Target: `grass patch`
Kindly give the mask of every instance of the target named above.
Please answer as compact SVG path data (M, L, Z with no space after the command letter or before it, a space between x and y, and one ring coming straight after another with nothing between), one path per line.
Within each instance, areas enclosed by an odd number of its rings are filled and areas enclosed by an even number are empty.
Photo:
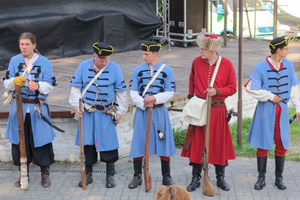
M243 157L256 157L256 148L250 147L250 145L246 140L252 119L250 118L244 118L243 120L242 135L242 144L240 145L237 144L237 123L231 124L230 127L234 147L236 156ZM288 150L287 154L286 155L286 160L296 161L300 162L300 122L293 122L290 127L290 133L291 131L290 138L291 147ZM176 147L178 148L182 148L185 138L187 130L187 129L178 128L176 129L173 128L174 138ZM275 155L274 151L275 147L271 150L270 149L268 155L271 159L275 157ZM289 111L291 117L295 114L295 109L291 109Z
M176 129L173 128L174 139L176 148L182 148L182 147L184 143L185 138L187 131L187 129L178 128Z

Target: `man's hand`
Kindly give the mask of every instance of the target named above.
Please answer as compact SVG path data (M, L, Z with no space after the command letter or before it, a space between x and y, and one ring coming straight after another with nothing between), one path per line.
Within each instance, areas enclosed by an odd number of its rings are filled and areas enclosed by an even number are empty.
M22 76L17 76L19 77L15 77L13 80L13 84L20 86L24 86L25 84L26 78Z
M299 122L300 120L300 112L296 113L296 122Z
M144 98L144 106L147 107L153 107L155 102L156 102L156 98L153 96L148 96Z
M217 92L215 88L211 88L207 89L207 92L208 96L214 96L218 93Z
M39 88L39 84L37 82L31 81L30 81L28 85L28 88L32 91L38 90Z
M76 109L76 113L75 113L78 118L81 118L82 116L83 111L84 113L84 109L82 105L82 111L79 110L79 105Z
M274 95L274 97L272 101L273 103L277 104L281 101L280 97L279 97L276 95Z
M114 123L117 124L119 123L121 119L121 115L118 113L116 113L117 122L116 120Z

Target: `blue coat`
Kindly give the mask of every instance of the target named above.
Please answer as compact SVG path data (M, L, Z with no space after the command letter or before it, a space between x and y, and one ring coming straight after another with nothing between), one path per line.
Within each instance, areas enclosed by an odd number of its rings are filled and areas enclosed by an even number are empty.
M153 108L152 113L151 127L149 149L149 155L157 154L159 156L172 156L175 152L175 146L173 133L169 116L166 106L158 108ZM134 131L132 141L130 156L132 158L140 157L144 156L145 145L148 113L148 108L144 110L137 108L134 119ZM161 73L158 76L146 93L145 96L154 95L162 92L169 91L175 91L175 85L174 78L172 70L169 66L165 66ZM152 77L150 73L150 69L148 64L144 63L134 69L132 76L130 90L135 90L139 92L141 97L144 89ZM165 135L165 139L161 140L158 136L158 129ZM154 68L154 73L159 69L162 64L163 63L159 62Z
M118 139L116 129L112 119L111 115L103 113L101 110L96 109L96 112L89 112L85 109L83 116L83 125L84 145L93 145L97 144L96 151L108 151L118 149L119 147ZM114 62L110 60L106 68L103 72L97 79L88 89L83 98L84 102L90 105L95 105L104 106L111 105L116 95L116 91L124 91L127 89L125 83L121 69L119 65ZM96 74L96 73L93 69L93 59L89 59L82 62L79 66L71 80L70 86L80 87L82 92ZM79 123L77 133L76 140L75 144L79 146L80 142Z
M25 121L25 116L28 108L29 108L31 120L31 125L33 134L34 146L36 147L40 147L53 141L55 134L52 127L39 117L38 113L34 110L34 106L39 108L39 104L23 103L23 118ZM30 78L26 72L24 77L31 80L35 81L39 81L46 82L52 85L56 83L50 61L45 57L40 55L37 60L33 63L33 67L30 73L31 77ZM12 143L18 145L19 143L19 138L18 123L17 112L16 99L14 99L11 106L8 122L6 133L6 138ZM25 69L25 66L23 54L19 54L11 58L8 69L8 79L15 77L16 74L20 76L22 75ZM42 105L42 109L43 115L51 121L50 114L46 99L48 95L43 94L34 92L25 88L28 86L28 82L26 82L25 87L21 87L22 98L29 99L33 99L37 98L45 100L45 104Z
M282 143L284 148L287 149L290 145L290 128L289 121L288 108L286 104L290 98L291 87L297 85L299 82L295 74L293 65L290 61L286 59L282 59L283 64L283 68L278 71L272 69L266 60L263 61L256 65L250 77L251 81L251 89L259 90L260 89L270 91L274 94L280 95L283 102L280 102L279 105L282 109L280 117L280 134ZM275 119L275 115L276 105L272 101L262 102L258 101L251 124L247 139L251 146L254 147L264 149L273 149Z

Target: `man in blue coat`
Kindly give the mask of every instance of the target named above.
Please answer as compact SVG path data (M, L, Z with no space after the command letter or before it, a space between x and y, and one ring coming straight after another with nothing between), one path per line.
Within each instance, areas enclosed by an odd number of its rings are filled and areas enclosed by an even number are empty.
M290 145L290 140L289 117L287 104L290 100L296 109L297 122L300 120L300 113L299 90L298 86L299 82L295 74L293 65L289 60L285 59L288 53L288 41L282 37L273 39L269 44L271 55L261 62L256 65L246 85L246 90L250 95L258 100L247 139L251 146L257 148L257 167L259 175L256 183L253 189L261 190L265 184L265 177L267 161L268 150L273 148L273 140L276 146L275 149L275 184L279 190L285 190L286 187L283 181L282 175L284 168L285 155Z
M12 144L12 156L14 165L20 166L19 132L18 125L17 107L15 95L15 85L21 86L22 103L24 124L25 141L28 170L31 162L41 167L41 185L44 187L50 187L51 183L49 178L50 174L50 165L54 163L54 155L52 141L54 140L55 134L52 127L45 121L41 118L35 109L39 109L48 120L51 120L47 99L48 93L52 91L56 85L56 80L54 76L51 64L47 58L41 55L36 48L36 38L31 32L23 32L19 39L19 46L21 53L11 58L8 69L4 77L4 85L7 90L14 92L14 97L11 103L11 107L8 122L6 133L6 137ZM15 184L16 187L21 187L20 178Z
M93 183L92 171L93 173L93 166L97 161L97 152L100 152L100 158L102 162L106 162L106 187L111 188L115 187L114 175L115 173L115 163L118 159L118 152L119 144L116 130L116 126L120 121L122 115L126 114L127 110L127 104L126 87L122 71L118 64L110 60L110 56L114 51L112 46L103 42L93 43L94 55L93 53L93 58L81 62L72 79L70 84L71 90L69 102L76 111L76 116L79 118L83 117L83 121L84 151L86 160L85 165L87 184ZM80 145L79 122L76 140L76 145ZM79 99L82 98L83 104L83 110L79 110ZM82 182L80 181L78 186L82 187Z
M159 70L163 64L158 59L158 52L161 48L161 44L149 41L141 44L141 49L145 63L142 64L134 68L132 75L130 86L130 94L132 101L137 107L134 119L134 131L132 141L130 156L133 160L134 164L134 174L133 179L128 186L131 189L135 188L142 184L142 160L144 156L148 115L149 108L153 108L152 113L150 138L149 147L149 155L157 154L161 159L162 176L163 176L162 185L173 185L174 183L170 174L170 158L175 152L175 144L170 120L167 108L164 104L173 97L175 90L175 85L173 73L170 67L165 65L159 73L157 77L145 93L145 88Z

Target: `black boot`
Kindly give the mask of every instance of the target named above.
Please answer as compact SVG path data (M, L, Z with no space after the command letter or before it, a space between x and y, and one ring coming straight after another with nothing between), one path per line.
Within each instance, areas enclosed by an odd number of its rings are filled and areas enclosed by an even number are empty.
M217 181L217 186L221 189L225 191L229 191L230 190L229 186L224 179L225 175L224 177L225 171L225 166L215 165L215 170L217 177L216 175Z
M276 185L278 189L283 190L287 189L286 188L285 184L284 184L282 175L284 168L285 156L275 156L275 161L276 165L275 174L276 177L275 184Z
M131 189L137 188L138 186L142 184L142 160L135 160L133 161L134 167L134 173L133 180L129 183L128 188Z
M196 188L199 188L201 184L200 185L201 173L202 169L202 165L198 164L193 164L192 174L193 176L191 182L187 187L187 191L191 192L196 190Z
M115 172L115 164L113 163L106 163L106 187L109 188L114 188L115 186L114 176Z
M258 174L259 174L257 182L255 184L254 188L255 190L259 190L263 189L263 186L265 186L265 178L267 162L267 156L263 157L257 157L257 166Z
M87 185L93 183L93 176L92 178L93 167L94 166L90 165L85 164L86 181L86 183ZM78 185L80 187L82 187L82 181L80 181Z
M21 182L20 184L21 180L21 171L20 173L20 177L19 178L15 183L15 187L21 187ZM29 165L27 165L27 172L28 182L30 182L29 171ZM20 172L20 168L19 166L19 170Z
M172 179L170 173L170 161L167 161L161 160L161 169L163 178L162 181L162 185L168 186L172 185L176 185L175 184Z
M42 187L50 187L51 185L50 178L49 180L50 171L49 173L50 167L51 166L47 165L45 166L40 166L41 172L41 183Z

